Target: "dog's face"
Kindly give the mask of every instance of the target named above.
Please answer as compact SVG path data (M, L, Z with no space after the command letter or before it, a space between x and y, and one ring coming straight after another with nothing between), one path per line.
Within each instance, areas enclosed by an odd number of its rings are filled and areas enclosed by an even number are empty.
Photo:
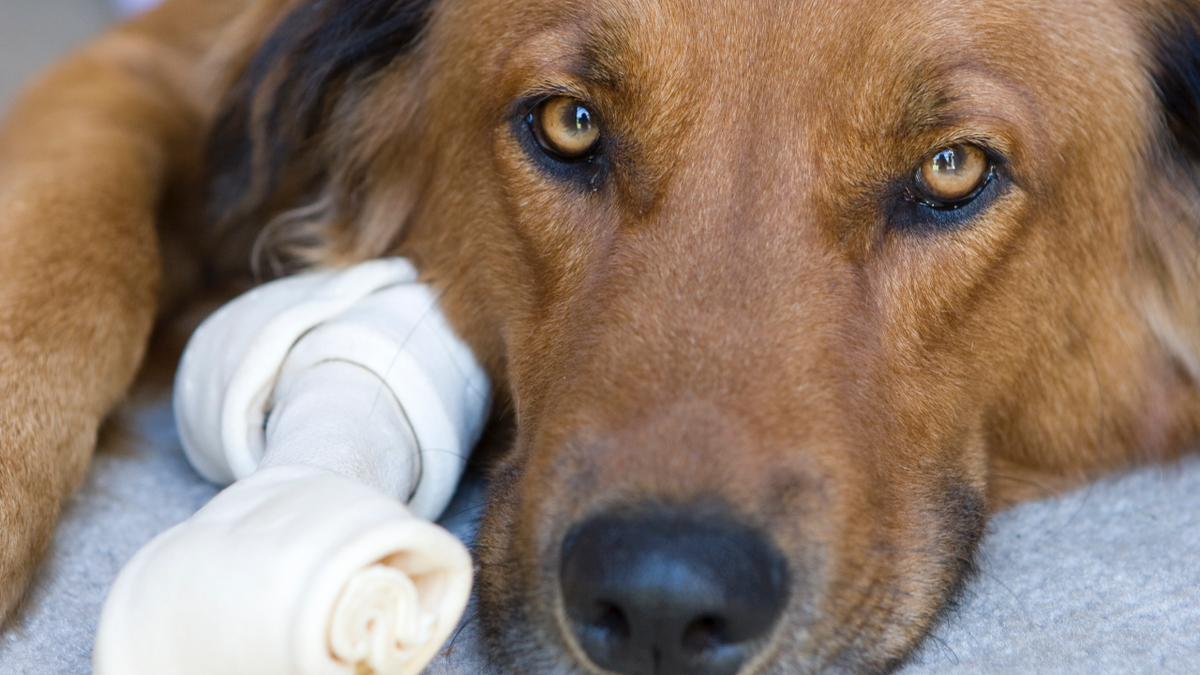
M306 99L321 118L299 130L309 147L280 153L325 170L277 168L276 185L330 194L330 240L343 255L409 254L444 292L446 309L510 396L519 436L496 474L479 544L480 596L500 661L519 673L717 674L881 671L897 663L924 634L966 573L989 507L1143 457L1168 457L1196 436L1195 315L1178 309L1183 264L1171 254L1195 195L1175 186L1191 174L1187 127L1192 81L1176 72L1195 43L1194 11L1175 3L1152 7L1035 0L1004 5L936 1L588 0L579 2L440 0L431 4L348 2L336 42L410 13L401 53L334 72L335 95L298 97L301 68L332 18L302 8L280 26L267 56L293 55L293 74L275 92L286 101ZM289 53L287 30L308 35Z

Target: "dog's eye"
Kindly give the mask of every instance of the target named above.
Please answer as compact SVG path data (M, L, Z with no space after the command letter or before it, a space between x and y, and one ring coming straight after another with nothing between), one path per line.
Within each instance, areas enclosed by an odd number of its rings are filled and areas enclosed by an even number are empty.
M530 115L529 121L535 136L542 149L556 158L567 161L587 158L592 154L600 139L600 128L595 115L583 101L567 96L554 96L540 103Z
M990 180L993 173L993 166L986 153L975 145L961 144L942 148L936 152L923 163L913 179L913 197L928 206L940 209L955 209L967 203L980 193Z

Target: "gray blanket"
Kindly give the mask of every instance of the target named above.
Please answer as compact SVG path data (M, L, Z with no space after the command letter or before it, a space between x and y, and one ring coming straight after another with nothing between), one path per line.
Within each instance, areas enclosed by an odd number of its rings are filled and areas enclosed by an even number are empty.
M1063 497L1019 506L994 518L980 555L980 573L903 674L995 672L1117 674L1200 673L1200 457L1171 468L1148 468L1101 482ZM187 466L177 439L166 391L127 404L106 431L86 484L66 506L53 549L19 618L0 634L0 674L89 674L92 637L106 588L127 558L150 537L188 516L217 492ZM473 622L458 634L448 655L440 657L429 670L439 675L485 673L486 663ZM463 487L445 522L460 537L471 540L484 487L473 481Z

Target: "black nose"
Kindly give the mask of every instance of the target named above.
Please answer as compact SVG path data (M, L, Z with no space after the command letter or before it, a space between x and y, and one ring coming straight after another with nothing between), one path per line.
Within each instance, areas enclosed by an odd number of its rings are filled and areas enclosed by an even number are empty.
M595 665L622 675L733 675L763 644L786 604L788 581L786 561L762 536L738 526L702 521L694 516L655 512L633 516L599 515L576 526L564 541L561 582L567 614L577 641Z

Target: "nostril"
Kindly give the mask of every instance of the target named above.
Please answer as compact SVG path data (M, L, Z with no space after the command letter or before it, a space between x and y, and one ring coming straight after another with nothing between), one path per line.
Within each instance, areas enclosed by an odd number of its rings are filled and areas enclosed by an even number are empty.
M726 628L726 620L711 616L704 616L690 623L685 630L682 641L684 650L694 654L700 654L713 651L732 643Z
M623 675L733 675L761 647L786 605L788 582L785 559L761 535L742 527L697 520L692 517L654 511L640 516L600 515L576 526L564 541L560 582L566 611L575 640L596 666Z
M607 602L599 602L597 605L596 618L587 622L589 631L595 634L591 638L616 643L627 641L631 635L630 625L623 611L615 605Z
M627 639L630 635L630 629L628 621L622 611L614 605L607 603L602 603L603 611L600 617L595 623L596 627L615 639L622 640Z

